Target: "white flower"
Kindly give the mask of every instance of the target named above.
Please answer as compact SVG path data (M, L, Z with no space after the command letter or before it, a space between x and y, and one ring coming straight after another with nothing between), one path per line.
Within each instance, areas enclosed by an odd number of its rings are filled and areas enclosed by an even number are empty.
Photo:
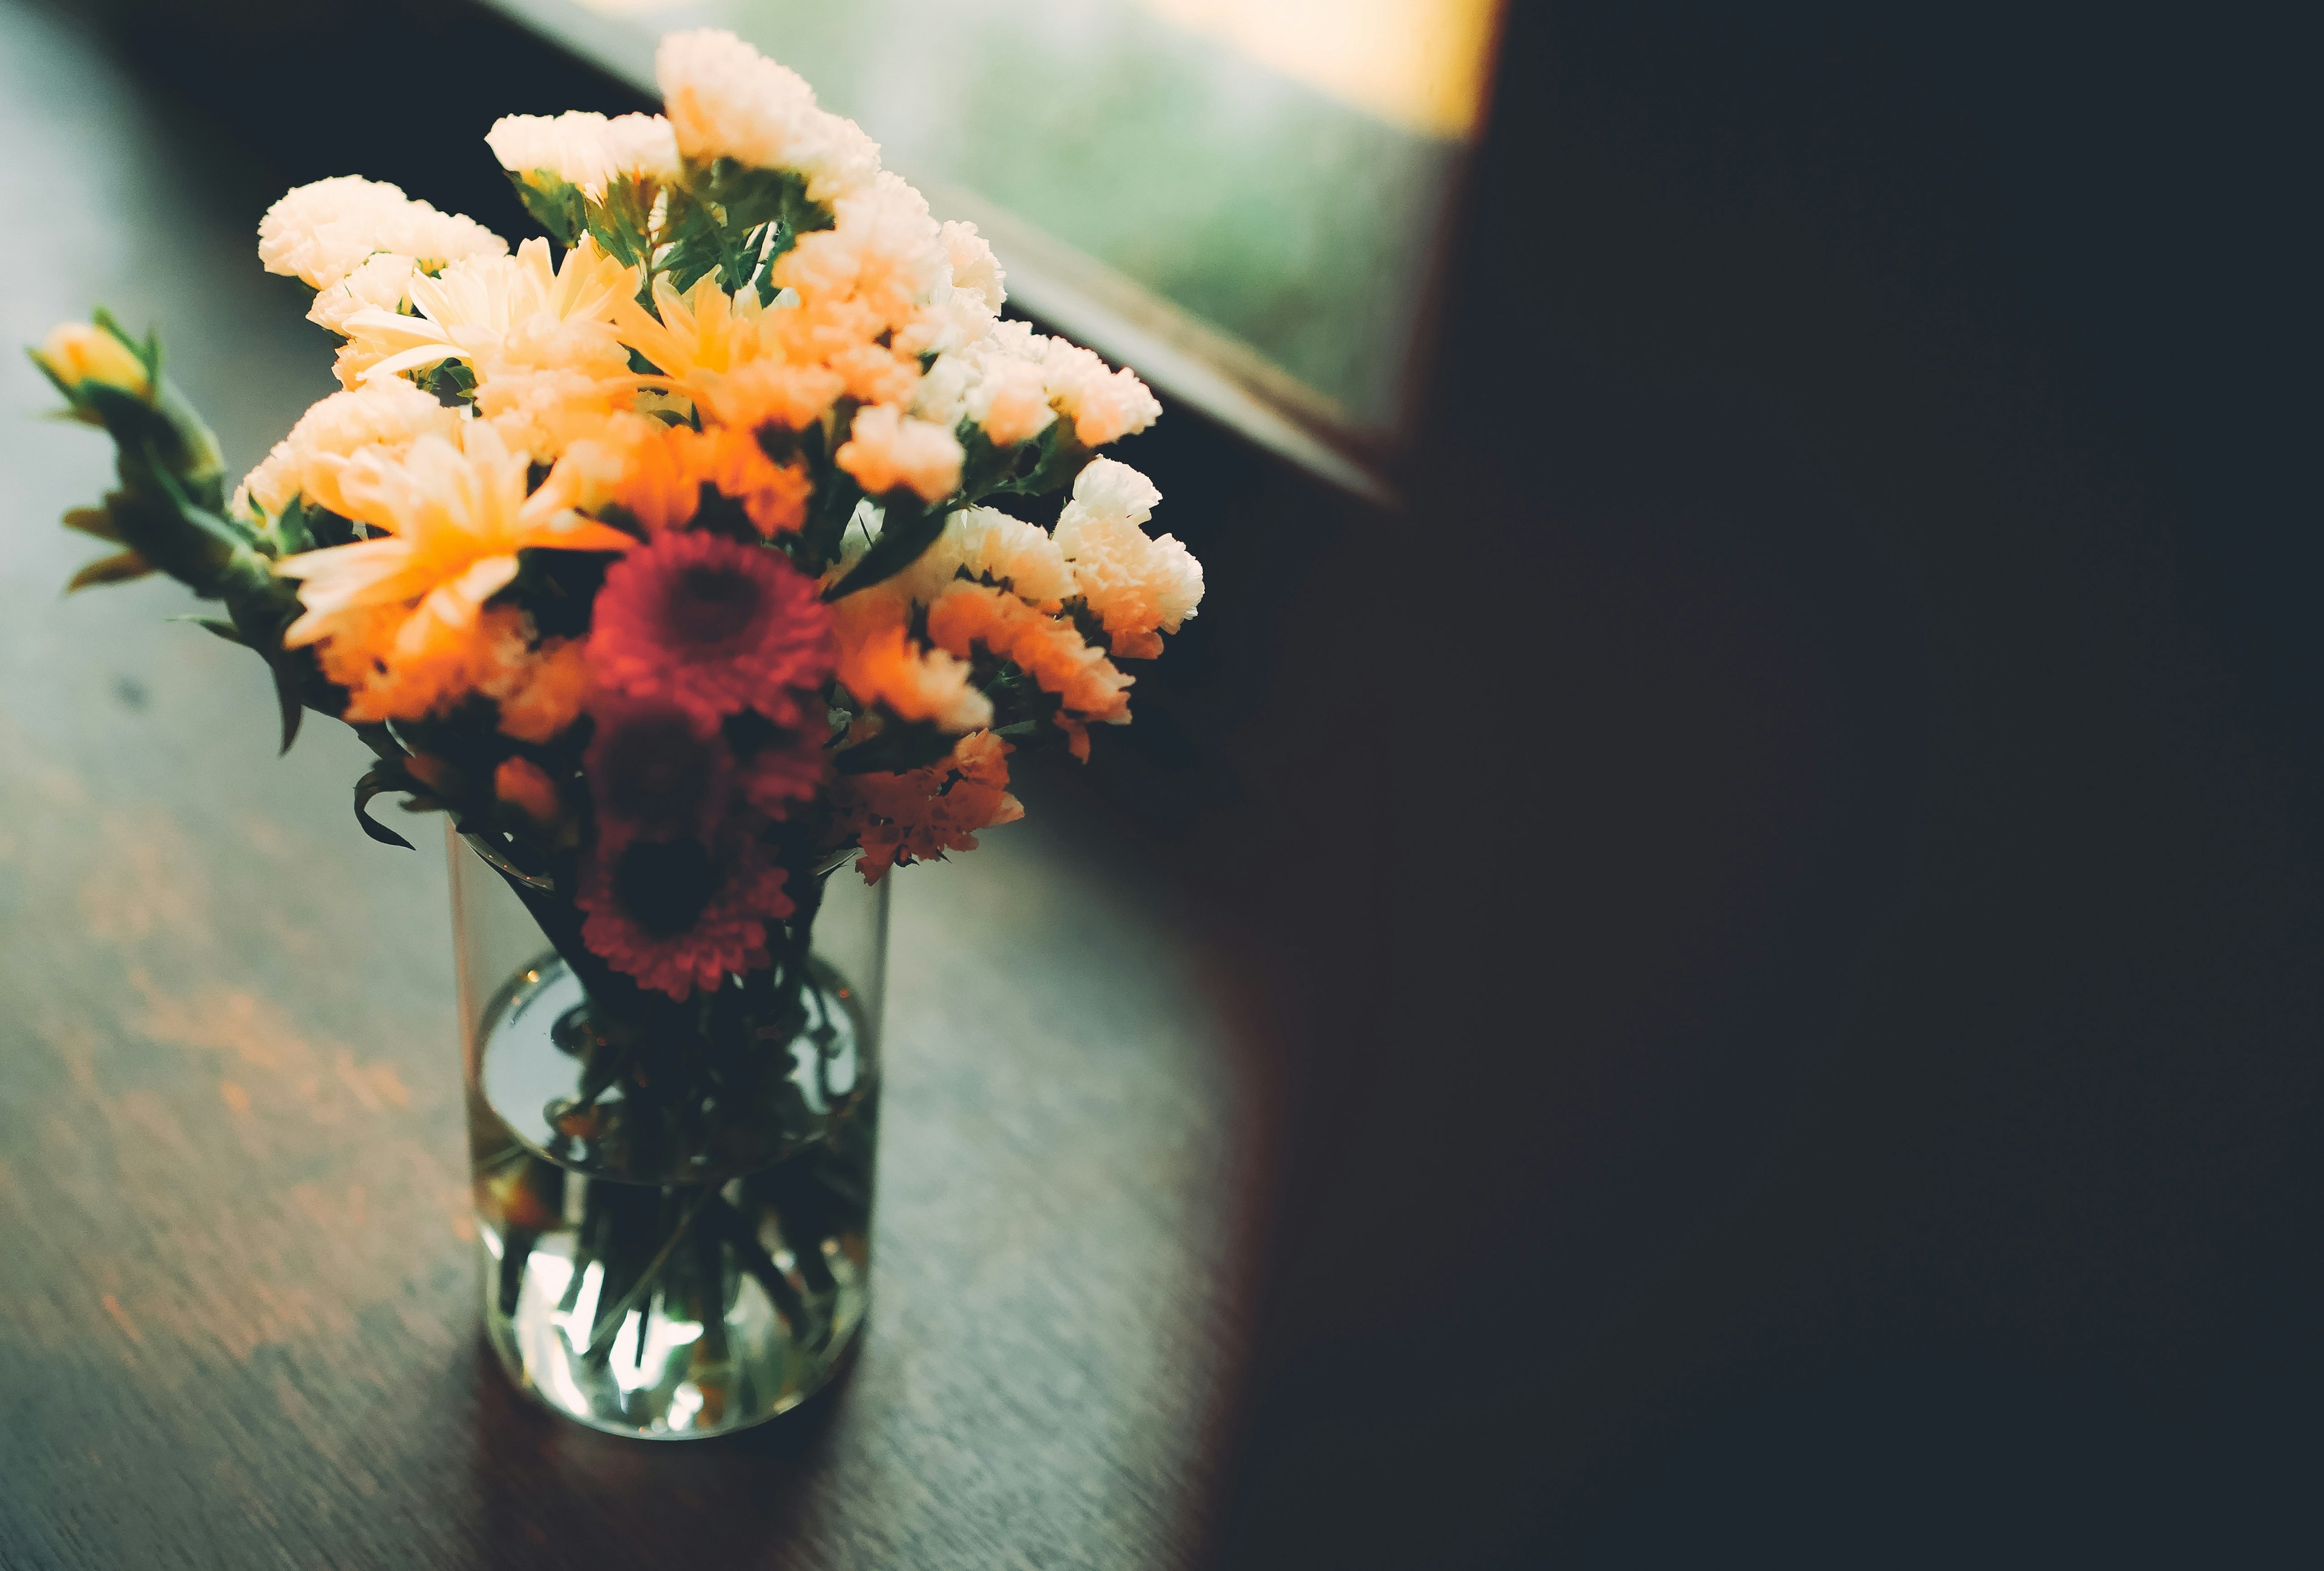
M795 73L760 54L728 31L705 29L667 34L657 50L656 70L678 150L687 161L704 163L724 156L756 168L796 171L806 177L808 199L826 206L870 184L878 169L878 147L853 123L818 109L812 88Z
M318 291L307 319L345 337L347 320L355 312L369 309L398 313L410 300L410 284L417 271L410 256L379 252L336 282Z
M1094 448L1148 429L1161 414L1159 402L1128 367L1111 373L1094 352L1054 337L1045 345L1040 367L1052 406L1074 421L1076 439L1085 447Z
M400 449L425 433L456 439L462 415L407 382L389 377L355 390L333 394L315 403L244 481L244 491L270 516L277 515L295 494L344 516L349 507L338 486L349 457L373 446Z
M997 313L1005 301L1004 274L989 244L979 234L973 223L953 221L943 224L940 234L950 263L952 285L977 295L991 311Z
M990 362L964 401L966 413L980 425L995 446L1010 446L1038 435L1055 420L1040 365L1004 356Z
M1102 457L1091 459L1076 476L1068 508L1078 517L1099 517L1136 526L1148 522L1162 495L1150 479L1130 465Z
M374 309L356 311L345 320L352 347L380 356L362 374L368 382L451 358L465 358L484 371L514 345L530 340L543 347L526 357L530 369L571 361L614 370L625 362L613 347L611 317L636 288L636 270L612 260L586 236L552 270L548 241L537 237L525 242L515 257L474 257L451 265L438 278L412 277L410 296L420 313L411 317Z
M271 207L260 223L258 253L268 272L298 277L319 291L339 282L375 254L384 252L410 257L420 268L436 269L466 256L505 254L507 243L471 218L440 212L429 204L407 199L399 187L346 175L294 189Z
M1052 538L1041 529L986 506L955 512L947 520L944 531L916 562L895 580L901 589L923 604L932 604L963 571L973 581L992 580L1006 585L1020 598L1046 612L1056 613L1065 600L1079 593L1074 570Z
M909 413L949 429L956 425L965 411L965 397L978 374L973 365L957 354L942 354L927 368L916 388Z
M1204 590L1201 564L1171 535L1148 540L1141 529L1161 495L1147 476L1128 466L1102 457L1091 460L1076 478L1073 497L1061 513L1054 537L1056 549L1071 562L1080 594L1103 624L1114 655L1152 659L1162 652L1157 631L1174 633L1195 612Z
M852 421L849 440L834 454L835 462L855 478L867 495L879 496L899 488L909 488L927 503L938 501L956 488L964 453L950 430L934 422L907 417L892 406L874 405L859 410Z
M610 119L595 112L576 111L554 116L511 116L495 122L484 139L503 167L521 178L541 172L577 188L591 200L602 200L608 185L617 179L670 180L678 176L680 159L670 122L654 115L631 114Z

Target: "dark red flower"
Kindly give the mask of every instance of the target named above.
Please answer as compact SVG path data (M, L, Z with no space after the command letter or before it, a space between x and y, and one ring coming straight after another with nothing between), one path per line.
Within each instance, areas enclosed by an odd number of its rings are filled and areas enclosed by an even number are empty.
M748 972L768 963L767 923L789 916L795 906L784 891L786 873L749 833L729 833L710 843L693 837L600 845L583 870L576 901L586 914L582 936L590 949L643 986L682 1001L694 988L715 989L731 974Z
M597 839L601 850L613 854L634 839L709 838L726 812L733 791L733 760L717 725L668 698L637 698L600 691L590 704L595 729L583 763L596 810Z
M736 747L749 749L737 766L742 792L752 806L770 818L784 819L795 805L812 799L829 775L829 755L824 745L828 736L828 726L818 717L795 728L780 728L754 722L748 725L729 723L730 738L741 734Z
M666 531L610 568L595 601L587 657L598 687L638 698L666 698L711 720L752 708L779 726L798 726L810 715L820 716L816 696L834 664L831 615L811 582L775 550L701 531Z

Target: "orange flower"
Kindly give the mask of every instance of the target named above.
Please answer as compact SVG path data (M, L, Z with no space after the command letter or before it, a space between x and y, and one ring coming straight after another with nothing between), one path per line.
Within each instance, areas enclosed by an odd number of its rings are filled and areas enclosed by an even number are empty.
M1102 651L1087 644L1073 623L1040 613L1006 591L959 580L946 588L929 609L928 628L931 641L958 657L968 659L976 642L1010 660L1031 675L1044 690L1059 696L1065 715L1083 723L1128 724L1130 717L1127 690L1134 680L1116 669Z
M900 599L874 590L850 596L835 605L838 679L850 694L864 705L879 704L900 719L932 721L947 731L973 731L991 724L991 701L971 686L969 664L942 649L925 649L908 638L905 605Z
M611 415L595 435L570 444L536 494L537 505L591 513L619 505L649 531L657 532L690 522L698 503L699 482L694 448L699 435L689 427L670 426L646 415L625 412Z
M693 474L716 486L720 493L742 502L745 512L762 533L771 536L796 531L806 522L806 505L814 486L804 463L777 465L749 430L715 426L698 434L692 448Z
M494 785L496 798L514 807L539 824L553 825L561 814L561 802L555 784L545 772L527 759L512 757L502 762L495 772Z
M578 718L587 696L590 679L584 639L537 638L529 616L511 608L486 612L478 640L479 659L475 686L499 705L501 732L521 742L546 743Z
M447 707L470 689L477 675L482 606L516 577L518 551L530 547L616 551L633 546L633 539L601 523L576 518L526 494L528 458L508 448L487 422L467 421L460 447L436 434L422 435L401 455L374 447L357 453L339 476L349 516L387 532L379 537L291 556L276 564L277 573L303 580L299 596L307 610L283 634L285 647L324 644L318 654L326 675L350 689L349 721L418 718Z
M909 862L941 859L945 852L975 850L977 831L1021 819L1022 805L1007 790L1009 773L1005 760L1011 748L989 732L980 731L959 739L950 757L909 772L838 777L833 787L834 804L843 833L858 840L862 852L855 865L868 883L876 883L890 867Z
M720 424L752 430L770 423L798 431L818 423L846 387L844 377L826 366L759 357L736 364L724 375L700 375L689 381L688 387L705 415Z

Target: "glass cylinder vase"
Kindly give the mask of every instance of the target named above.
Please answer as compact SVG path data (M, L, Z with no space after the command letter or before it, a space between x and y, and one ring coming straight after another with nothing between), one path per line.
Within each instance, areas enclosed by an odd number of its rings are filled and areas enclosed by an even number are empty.
M644 1437L705 1437L761 1422L798 1405L836 1373L866 1314L889 886L827 868L795 895L791 955L761 972L679 1004L621 990L572 946L577 924L483 845L449 836L471 1163L488 1336L512 1379L547 1407L600 1430ZM562 956L544 925L567 935Z

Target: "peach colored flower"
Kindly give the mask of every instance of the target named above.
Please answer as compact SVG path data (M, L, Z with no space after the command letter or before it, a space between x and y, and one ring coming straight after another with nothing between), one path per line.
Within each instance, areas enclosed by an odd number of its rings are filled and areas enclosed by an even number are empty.
M907 630L907 606L899 596L870 591L846 596L834 606L838 658L836 674L841 684L862 706L881 705L899 719L932 722L946 731L970 731L990 725L993 712L989 698L971 686L968 662L941 649L926 649L909 639Z
M916 861L941 860L946 852L974 850L977 831L1019 820L1023 807L1007 790L1009 745L984 730L962 737L948 758L910 772L837 777L832 789L836 821L844 836L856 839L862 852L855 865L868 883L876 883L890 867Z
M1127 690L1134 679L1117 670L1102 651L1090 646L1071 622L1042 614L1006 591L963 581L952 584L928 610L930 641L964 661L979 642L1025 670L1045 691L1057 695L1065 714L1083 723L1128 724L1130 717Z
M512 806L543 826L555 823L561 814L561 802L555 784L540 766L524 758L512 757L502 762L494 773L495 796Z

